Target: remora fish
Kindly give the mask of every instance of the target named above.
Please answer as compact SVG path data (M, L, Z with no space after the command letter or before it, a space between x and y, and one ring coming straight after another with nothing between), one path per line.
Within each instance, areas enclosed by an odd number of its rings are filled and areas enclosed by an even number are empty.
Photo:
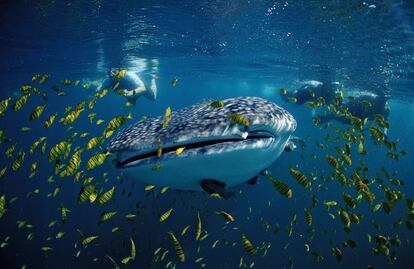
M239 97L223 100L223 106L219 107L212 106L210 102L203 102L172 112L168 127L163 128L163 116L151 118L136 123L120 131L110 142L108 150L116 156L113 161L116 167L123 170L128 176L152 185L156 179L157 184L177 189L190 190L203 190L209 193L218 193L225 198L232 194L227 188L235 186L256 178L259 173L269 167L280 155L285 150L289 151L294 148L290 135L295 131L297 124L292 115L284 109L269 101L258 97ZM178 155L174 152L181 147L185 147L185 151ZM157 150L160 143L162 147L162 154L158 157ZM233 119L242 118L243 124ZM155 165L160 169L152 169Z

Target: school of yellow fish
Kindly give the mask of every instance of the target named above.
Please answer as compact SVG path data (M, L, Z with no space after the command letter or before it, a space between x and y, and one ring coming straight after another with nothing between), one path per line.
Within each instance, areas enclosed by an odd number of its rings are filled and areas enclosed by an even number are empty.
M314 142L319 153L310 153L311 159L316 159L318 155L327 164L328 170L315 167L309 171L300 165L286 168L291 178L277 178L269 170L264 177L280 196L271 197L267 206L272 206L271 200L278 199L278 203L291 203L299 192L311 198L311 203L303 207L303 222L308 228L303 250L320 263L326 258L315 249L321 249L317 242L314 248L314 238L317 233L315 222L321 222L312 215L316 210L326 212L326 217L333 221L342 223L344 231L347 235L364 220L370 219L374 230L366 235L375 255L382 255L391 262L397 259L396 248L403 244L397 233L382 234L381 224L374 219L381 209L392 218L393 209L406 203L405 216L398 216L393 225L394 229L403 224L410 232L414 227L414 201L403 193L404 181L397 177L397 173L390 173L384 166L374 175L365 164L368 142L387 151L384 156L394 161L406 156L406 151L398 149L398 141L390 141L386 134L390 124L379 114L371 121L353 116L341 102L328 103L320 96L316 101L306 103L309 108L324 108L347 120L349 124L342 129L330 123L322 124L318 115L312 118L313 124L326 134L324 142ZM28 180L35 181L41 165L45 165L41 158L50 163L50 175L46 182L54 187L45 197L56 198L64 185L58 181L72 179L78 191L73 198L79 204L95 204L102 207L98 225L116 221L111 233L121 232L119 217L127 222L135 222L139 212L132 211L120 217L121 208L116 208L115 195L125 195L127 189L120 191L116 188L126 180L120 175L116 175L119 185L112 181L107 171L98 177L94 171L103 165L111 153L103 150L102 146L120 127L133 118L131 113L108 120L96 119L97 113L92 111L95 106L112 89L104 89L91 93L90 97L60 111L49 111L48 98L50 91L39 88L50 79L48 75L37 74L32 77L32 85L22 85L20 97L7 97L0 101L0 117L16 117L32 106L26 118L28 122L20 121L21 126L16 126L22 133L22 139L29 139L23 133L43 133L26 150L22 141L8 136L6 127L0 130L0 145L4 148L6 164L0 167L0 179L8 180L21 172L27 162L31 162L27 176ZM250 206L245 216L235 217L225 210L214 211L214 215L197 209L194 213L194 222L183 227L181 231L174 230L158 231L165 238L171 241L169 248L159 247L153 252L153 264L164 264L166 269L174 269L184 263L207 267L209 262L202 256L192 257L194 250L187 254L188 247L197 244L196 255L200 255L202 245L209 241L211 250L221 247L237 247L244 252L232 267L254 267L259 255L265 257L271 253L272 241L257 242L250 231L238 227L239 219L251 220L253 210ZM74 257L78 258L86 247L99 247L99 241L106 235L98 235L98 229L86 235L78 228L79 240L75 245ZM215 222L221 221L213 215L220 216L224 221L223 232L230 230L238 233L238 240L234 241L216 236L207 231L203 220L210 218ZM67 95L67 91L91 91L89 85L78 80L63 79L60 84L50 87L59 97ZM37 187L24 197L12 196L0 192L0 219L7 218L8 212L13 210L13 203L18 199L29 198L44 192ZM180 215L191 213L178 208L159 208L156 218L163 227L180 221ZM116 268L139 260L139 254L147 250L136 248L133 237L128 237L130 246L129 254L118 261L109 254L104 257ZM351 238L325 247L339 263L344 260L344 248L357 249L357 242ZM76 212L62 204L57 209L61 224L56 218L44 225L50 228L58 225L61 230ZM106 127L91 138L89 132L76 132L74 122L83 120L98 127L107 122ZM40 247L43 252L53 252L53 240L64 240L67 231L60 231L46 239L47 244ZM16 226L24 232L29 231L25 238L30 241L37 239L32 231L33 225L27 220L16 220ZM142 190L155 197L167 193L168 187L156 185L155 180L153 185L147 185ZM264 218L259 217L265 233L271 233L270 240L279 232L279 223L272 224ZM288 238L295 236L298 214L294 213L286 226L286 234ZM248 119L238 114L227 115L234 123L247 127L249 123ZM171 108L167 106L161 128L167 128L173 115ZM0 248L6 248L11 244L12 235L0 239ZM219 194L213 194L207 198L213 203L224 203ZM340 199L328 192L330 186L340 189ZM66 129L66 138L56 137L56 129ZM370 206L372 215L366 216L359 211ZM157 156L162 156L162 145L159 139L157 145ZM223 101L214 101L209 104L214 107L223 107ZM294 259L289 257L286 264L290 268L294 268ZM191 244L186 232L191 228L193 232ZM186 150L184 146L176 150L177 156ZM171 85L176 88L179 79L173 78ZM289 248L289 240L283 247L284 252ZM279 94L286 94L288 90L281 88ZM117 74L121 78L125 73L124 69ZM341 91L336 98L344 99ZM151 169L163 169L159 164ZM91 260L95 262L101 257L95 257ZM35 125L37 121L41 121L40 126ZM322 195L329 198L318 199ZM31 267L25 264L21 268ZM127 196L133 196L131 191Z

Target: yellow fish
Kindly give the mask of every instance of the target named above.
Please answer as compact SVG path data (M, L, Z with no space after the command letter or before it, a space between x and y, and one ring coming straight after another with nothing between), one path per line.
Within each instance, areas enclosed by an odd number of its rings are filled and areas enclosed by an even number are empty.
M310 182L304 174L299 171L292 168L289 168L290 174L295 178L298 183L302 185L306 188L310 188L311 187L311 183Z
M44 127L47 128L49 128L53 123L58 114L59 113L55 113L51 115L50 114L49 118L46 119L44 123Z
M102 205L109 201L113 196L115 188L115 186L112 187L112 188L101 195L98 200L99 204Z
M158 137L157 142L157 157L161 157L162 153L162 148L160 139Z
M246 236L245 234L242 234L242 242L243 246L247 253L251 256L255 255L256 251L256 250L253 246L251 242Z
M147 191L151 190L155 188L155 185L148 185L144 188L145 190L146 191Z
M110 154L111 153L108 152L104 153L99 153L92 156L88 161L86 165L87 170L90 170L95 168L103 164L106 159Z
M241 125L246 127L249 126L250 122L249 121L245 116L239 114L233 113L235 114L231 114L227 117L235 124Z
M211 107L216 108L220 108L224 106L224 102L220 101L212 101L210 104Z
M173 208L170 209L161 215L159 220L161 221L159 222L164 222L169 217L173 210Z
M171 235L171 236L176 254L178 257L180 262L184 262L185 260L185 255L183 250L178 240L175 235L171 232L168 233Z
M67 79L65 79L61 81L62 84L66 86L68 86L72 84L71 80Z
M46 108L46 104L42 105L40 105L36 107L30 115L29 120L32 121L39 118L42 114L45 108Z
M126 121L132 119L132 115L130 114L126 115L128 116L119 116L115 117L109 121L105 130L108 131L112 131L117 129L123 125Z
M67 213L72 212L67 208L63 207L63 204L59 209L59 210L61 214L61 219L62 223L65 223L67 219Z
M171 108L169 107L167 107L165 111L165 116L162 124L162 128L166 128L168 126L171 119Z
M175 87L176 87L177 83L178 83L178 79L177 78L173 78L172 81L172 86Z
M7 210L5 207L6 203L6 196L4 193L1 197L0 195L0 220L4 214Z
M110 219L117 214L117 211L112 211L108 212L103 212L101 215L101 221L106 221Z
M13 98L9 97L5 99L0 101L0 116L3 116L9 105L9 101Z
M92 185L85 185L81 190L78 197L78 203L82 203L90 199L89 198L89 197L94 194L96 195L95 192L95 187Z
M49 153L48 161L50 162L54 161L58 159L66 152L68 147L69 147L69 143L66 141L61 141L53 146Z
M91 149L96 146L100 143L101 143L102 139L102 137L94 137L90 139L87 144L86 147L88 150Z
M228 213L224 211L219 211L221 212L216 212L216 214L223 216L227 221L232 222L235 220L233 216Z
M12 168L13 172L15 172L20 169L25 159L25 152L21 151L18 155L14 162L13 161Z
M201 221L200 213L198 211L197 219L198 217L198 223L195 230L195 239L198 240L200 239L201 231L202 226Z
M184 151L185 147L179 147L181 148L177 148L175 152L176 155L179 155Z
M292 199L293 192L291 188L288 185L281 181L274 179L269 176L268 179L270 180L277 191L284 196L290 199L291 197Z
M89 244L90 243L94 240L98 238L98 236L88 236L90 237L85 237L87 238L83 239L82 244L85 245Z
M30 97L30 93L28 94L23 95L14 103L13 108L14 111L18 111L26 104L29 97Z
M79 150L74 153L69 161L68 165L65 168L61 173L60 175L61 177L66 176L70 176L74 174L79 167L81 162L81 154L82 150Z

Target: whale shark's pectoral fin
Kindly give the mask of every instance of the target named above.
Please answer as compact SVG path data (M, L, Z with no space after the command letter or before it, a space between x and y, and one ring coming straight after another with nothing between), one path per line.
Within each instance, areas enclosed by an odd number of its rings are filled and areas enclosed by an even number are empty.
M134 96L130 96L126 97L127 101L134 106L135 105L138 98L138 96L136 95Z
M258 176L256 176L252 178L247 181L246 183L250 185L256 185L258 182Z
M302 148L306 147L306 143L305 142L302 138L298 137L291 137L287 143L283 151L290 152L297 148L297 144L298 145Z
M292 141L288 141L284 149L284 151L289 152L293 151L296 147L296 146Z
M234 194L234 192L229 190L226 188L226 184L217 180L213 179L202 179L200 184L204 191L205 191L210 194L217 193L222 197L227 198L228 198Z

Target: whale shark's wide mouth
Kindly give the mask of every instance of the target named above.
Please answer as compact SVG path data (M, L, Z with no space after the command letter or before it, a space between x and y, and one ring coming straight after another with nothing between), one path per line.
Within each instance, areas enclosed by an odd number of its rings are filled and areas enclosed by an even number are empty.
M250 131L245 138L243 137L229 137L215 138L208 140L187 142L183 141L183 142L166 147L162 147L162 154L165 155L169 153L174 152L179 148L184 147L186 151L193 149L200 149L209 147L213 146L220 147L220 145L224 145L228 148L230 143L238 144L243 142L253 144L257 142L268 140L272 140L276 137L274 134L268 131L262 130L257 130L253 131ZM143 160L155 157L157 156L157 149L149 151L143 152L138 152L132 156L122 161L118 160L114 160L115 167L120 168L125 168L137 163ZM171 155L174 156L175 154Z

